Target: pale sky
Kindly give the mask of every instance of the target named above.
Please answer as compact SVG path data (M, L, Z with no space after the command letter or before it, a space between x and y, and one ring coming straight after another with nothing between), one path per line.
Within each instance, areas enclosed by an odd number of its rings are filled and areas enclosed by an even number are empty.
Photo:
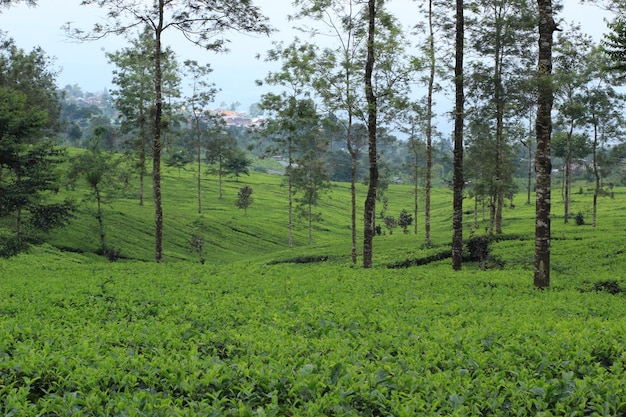
M39 0L39 6L35 8L20 6L0 10L0 28L14 38L19 47L29 50L35 46L41 46L48 55L55 58L55 65L60 72L57 78L59 88L69 84L78 84L85 92L99 92L106 88L112 88L112 66L106 61L105 52L113 52L127 46L123 38L114 36L102 40L80 44L67 40L61 28L65 22L72 21L74 26L87 30L104 15L104 11L92 6L79 6L79 0ZM271 25L280 30L269 38L265 37L235 34L227 37L231 40L228 54L217 54L204 51L185 42L164 39L176 51L180 63L187 59L194 59L202 64L209 63L213 69L211 80L222 90L215 99L216 105L238 101L242 104L239 110L246 111L252 103L259 101L261 95L267 91L267 87L256 87L255 80L264 78L274 66L254 58L258 54L264 54L271 46L272 40L290 39L294 33L291 29L292 23L285 18L291 9L291 0L259 0L254 1L270 19ZM578 4L578 0L564 0L565 5L562 17L567 21L580 23L584 31L599 40L606 27L603 17L604 13L596 7ZM399 17L416 16L417 3L409 0L389 0L387 4Z

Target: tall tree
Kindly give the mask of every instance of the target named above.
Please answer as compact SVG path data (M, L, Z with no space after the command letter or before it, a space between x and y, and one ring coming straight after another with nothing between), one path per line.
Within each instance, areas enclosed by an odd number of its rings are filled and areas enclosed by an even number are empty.
M506 122L516 114L510 103L515 102L517 97L519 88L515 85L517 79L527 76L524 63L530 62L530 53L532 49L528 47L534 36L535 16L528 0L473 0L469 3L471 12L468 17L468 27L472 48L478 56L472 63L472 76L467 78L471 88L468 97L474 100L476 107L482 108L480 116L482 120L487 120L492 124L495 153L491 159L494 166L494 217L496 233L502 233L502 224L503 204L507 186L513 179L513 171L505 169L510 163L505 157L511 154L510 132Z
M72 184L80 177L84 178L89 186L96 203L96 212L95 217L98 223L98 228L100 240L100 252L105 255L110 249L107 245L103 209L103 204L106 200L107 194L111 195L116 188L116 174L119 174L116 170L120 160L115 159L113 155L102 150L101 145L103 136L107 133L105 128L98 128L91 139L88 148L85 152L73 157L71 161L71 167L68 173L68 178Z
M365 66L365 94L367 105L367 120L366 124L368 132L369 184L364 206L364 232L363 255L363 268L369 268L372 266L374 230L376 207L376 202L379 173L378 166L377 141L378 113L378 103L374 88L374 69L376 57L375 43L376 35L376 18L378 2L375 0L368 0L368 10L367 17L368 21L367 34L367 55Z
M625 96L616 91L611 84L610 75L606 70L607 66L606 58L599 49L593 48L587 58L591 70L590 81L586 87L584 98L584 103L587 110L587 125L591 126L592 134L591 146L593 159L592 164L595 185L594 189L592 226L597 227L597 212L598 198L602 190L601 174L599 164L599 157L600 147L610 141L614 142L619 141L623 137L625 122L623 114Z
M268 117L263 132L263 136L270 139L272 144L267 151L274 154L279 153L287 156L287 165L286 169L288 202L288 244L289 248L293 247L293 224L294 170L300 151L300 145L307 142L310 137L316 135L320 127L316 108L311 98L312 92L311 82L313 63L317 53L315 45L302 43L297 39L289 45L276 44L274 49L269 51L268 60L281 62L280 71L270 73L265 79L266 83L286 88L282 93L268 93L263 95L260 107L268 112Z
M300 8L296 17L300 18L309 17L322 22L330 29L327 35L337 40L335 48L327 48L322 55L317 66L319 76L314 84L317 92L330 112L339 112L346 119L344 124L346 141L346 147L351 159L350 171L351 191L351 257L353 264L357 263L356 181L358 161L364 146L363 138L355 133L355 119L363 120L363 95L359 81L364 76L362 61L364 42L362 21L363 11L358 1L352 0L341 0L328 2L317 0L298 0L294 3Z
M208 141L206 145L206 151L205 162L211 165L207 171L209 173L218 175L218 195L219 199L223 199L223 178L227 173L225 167L225 163L232 153L236 151L237 142L231 131L226 128L226 123L220 114L213 113L207 121L207 130Z
M13 255L41 239L41 233L68 223L75 208L70 200L52 204L48 196L58 190L60 181L56 166L64 160L65 152L51 143L47 138L60 128L58 120L60 111L55 82L55 73L50 70L50 60L39 47L27 52L17 47L12 39L5 39L0 34L0 216L14 222L10 238L3 239L1 251L2 255Z
M539 32L538 69L538 91L536 124L537 146L535 167L536 177L535 249L534 264L534 285L538 288L548 288L550 284L550 246L551 226L550 222L551 194L551 170L550 147L552 127L552 112L554 97L554 89L552 77L552 58L553 34L557 29L553 14L552 0L537 0L539 12L538 28Z
M209 83L206 79L212 71L209 65L200 65L196 60L186 60L184 64L187 74L190 79L189 84L191 94L186 101L189 107L190 133L195 153L196 159L197 191L198 213L202 213L202 194L201 190L202 162L203 151L207 145L207 141L208 125L211 124L212 116L207 107L214 99L217 92L214 83Z
M169 31L177 31L194 44L209 50L220 51L224 49L226 41L221 35L230 30L235 30L249 32L266 33L270 31L265 18L250 0L231 1L223 0L190 0L183 3L164 0L155 0L148 5L131 0L83 0L80 5L94 5L108 9L106 24L98 23L91 32L86 33L79 29L74 29L68 24L66 28L68 34L75 39L86 40L99 39L111 34L117 35L126 33L137 27L149 27L154 38L154 49L151 63L154 70L154 88L155 104L152 147L153 155L153 191L155 210L155 261L161 263L163 256L163 217L161 183L161 154L163 146L162 130L163 124L163 34Z
M319 134L319 130L312 129L309 134L302 137L299 143L299 155L297 159L297 166L292 169L294 190L296 191L296 200L299 217L303 218L307 221L308 227L308 245L312 244L313 221L321 221L321 213L314 212L323 191L329 188L328 171L324 155L327 145L325 139ZM316 118L319 126L319 117L313 102L309 101L310 124L315 127Z
M428 80L428 87L426 109L426 155L425 178L424 193L425 191L424 212L424 243L429 246L431 242L431 198L432 180L433 140L434 98L437 64L435 50L435 44L434 15L433 0L428 0L428 35L427 52L429 73ZM417 233L417 208L415 211L415 230Z
M136 157L136 166L139 176L139 204L143 206L145 199L145 178L147 174L146 164L149 157L152 153L150 138L154 131L152 116L155 109L154 81L155 77L154 68L151 64L154 48L154 41L150 27L146 27L136 38L130 41L130 46L113 53L107 53L107 59L117 67L113 72L113 83L118 87L110 92L114 103L121 116L121 126L122 132L132 135L127 151ZM177 63L174 52L171 48L164 48L161 58L163 86L162 93L164 98L171 97L178 97L180 93L178 87L180 80Z
M464 116L464 101L465 103L463 66L464 60L464 29L465 25L464 12L464 0L456 0L455 33L455 68L454 73L455 95L455 107L454 112L455 116L454 135L453 188L453 214L452 259L452 266L454 270L459 270L462 268L463 252L463 190L464 186L463 167L463 138Z
M424 147L428 148L428 143L424 144L423 141L418 138L418 134L423 124L424 118L428 119L428 116L424 117L422 107L417 103L412 103L407 107L407 111L402 113L401 116L403 123L399 130L408 136L406 146L412 157L412 161L409 163L412 169L413 183L413 213L416 221L418 217L418 205L420 174L420 158L429 151L424 152ZM414 234L418 234L418 222L414 221ZM428 132L428 120L426 120L426 129Z
M316 69L312 84L328 110L345 120L346 143L352 162L351 170L352 178L356 178L357 163L360 155L362 146L355 132L356 119L367 126L371 126L371 107L367 100L367 88L363 88L362 82L367 72L368 46L371 10L375 10L374 23L376 30L373 34L371 80L371 97L376 97L376 124L388 124L396 115L400 96L408 94L410 78L418 62L407 57L405 51L406 42L397 19L385 10L383 1L378 0L370 4L362 1L350 0L297 0L296 5L300 7L297 17L309 17L322 24L322 29L312 30L313 35L322 35L336 40L336 47L325 48L315 61ZM356 187L352 182L352 261L356 264ZM365 228L373 227L373 219L371 224Z
M554 69L556 108L558 112L556 123L565 133L565 144L563 148L564 168L564 222L568 223L571 210L571 195L572 175L571 175L574 144L576 130L581 128L586 112L582 97L583 91L589 80L590 73L586 57L589 53L591 45L591 39L581 34L578 28L573 28L564 36L559 36L555 46Z

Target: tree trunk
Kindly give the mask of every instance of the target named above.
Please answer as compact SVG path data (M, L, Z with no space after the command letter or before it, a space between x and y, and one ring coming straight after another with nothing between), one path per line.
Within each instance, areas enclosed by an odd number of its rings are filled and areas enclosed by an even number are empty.
M378 180L377 147L377 100L373 90L373 73L375 57L374 52L376 8L376 0L368 0L369 17L367 48L367 56L365 68L365 93L368 107L367 111L368 115L367 123L368 135L369 178L369 185L364 207L364 232L363 255L363 267L368 268L372 267L374 224L374 220L376 207L376 199Z
M95 184L94 189L97 205L97 212L96 217L98 222L100 241L100 246L103 253L106 248L106 240L103 221L101 205L101 196L99 187Z
M222 170L223 158L221 152L218 158L218 172L219 192L219 199L221 200L223 196L223 174Z
M597 202L599 194L601 187L601 181L597 161L598 130L597 124L598 126L597 120L594 113L593 117L594 123L593 153L593 169L595 181L595 185L593 199L593 204L592 227L596 228L597 223Z
M351 257L352 263L356 265L357 261L357 252L356 207L356 177L357 171L358 153L352 143L352 111L349 109L347 132L347 145L349 153L351 157L351 182L350 186L351 194Z
M494 78L495 83L494 90L494 99L496 107L496 192L495 201L495 231L498 235L502 233L502 214L504 202L504 110L504 95L502 83L502 59L503 53L501 43L501 33L497 33L496 36L495 55ZM501 25L497 22L496 27L499 32L501 31Z
M417 235L418 231L417 221L418 215L418 194L419 190L418 185L419 180L418 157L418 153L416 147L414 147L415 164L414 169L414 227L414 234Z
M162 85L162 72L161 59L162 55L161 36L163 28L164 0L159 0L159 19L158 26L155 32L155 87L156 105L153 144L153 192L155 208L155 259L157 263L161 262L163 257L162 250L163 220L162 200L161 191L161 175L162 129L162 114L163 108Z
M313 222L312 205L309 201L308 208L308 245L310 246L312 243L312 224Z
M463 188L464 184L463 171L463 135L464 113L464 91L463 68L464 46L464 0L456 0L456 7L455 70L455 117L454 140L454 158L453 167L454 171L453 186L453 214L452 259L452 265L454 270L460 270L462 266L463 238Z
M474 198L474 211L473 215L474 225L474 229L478 229L479 228L478 219L478 195L475 195Z
M552 124L551 115L554 97L552 77L552 55L553 33L557 28L554 20L551 0L538 0L539 18L538 97L536 128L537 144L535 168L536 172L536 205L535 238L534 275L534 285L538 288L548 288L550 284L550 243L551 231L550 227L551 189L551 171L550 148Z
M292 170L293 166L292 143L292 139L290 136L288 139L288 165L287 169L288 187L288 247L291 248L293 247L293 174Z
M531 205L531 196L532 174L532 120L533 119L529 118L529 135L527 144L528 148L528 157L527 188L527 205Z
M200 215L202 211L201 190L201 149L200 138L198 138L197 159L197 188L198 208L198 212Z
M140 107L140 123L139 164L140 195L139 198L140 202L140 206L144 206L145 187L146 165L146 149L147 137L145 124L145 118L143 102Z
M567 134L566 141L565 159L564 174L564 202L565 200L564 209L564 223L568 223L569 219L571 215L571 183L572 181L571 174L572 156L571 145L574 125L573 120L570 124L570 128Z
M433 100L435 73L436 67L434 45L433 12L433 0L429 0L428 25L429 23L429 61L430 71L428 84L427 107L426 147L426 161L425 184L424 188L425 192L424 215L424 243L429 246L431 242L431 216L430 218L431 204L432 172L432 145L433 115ZM417 224L417 215L415 221Z

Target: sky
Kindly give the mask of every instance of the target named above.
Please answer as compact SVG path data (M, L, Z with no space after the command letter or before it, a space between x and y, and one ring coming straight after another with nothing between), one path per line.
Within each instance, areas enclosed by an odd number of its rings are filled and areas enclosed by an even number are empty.
M68 84L77 84L86 92L98 92L113 88L112 77L113 66L107 62L105 52L114 52L127 46L126 39L114 36L93 42L79 43L68 40L61 28L68 21L83 29L89 29L105 15L104 10L91 6L79 6L80 0L38 0L39 6L32 8L22 5L0 10L0 28L16 41L18 46L27 50L39 45L49 56L54 57L54 67L58 70L57 83L61 88ZM215 100L216 107L222 104L242 103L238 110L245 111L266 92L268 87L256 85L255 81L263 78L277 65L255 58L259 54L263 55L272 46L272 42L279 40L290 41L296 33L292 28L293 22L286 21L291 8L291 0L257 0L253 1L270 20L270 24L279 31L269 36L234 34L230 36L229 53L218 54L205 51L180 39L166 37L165 43L173 48L181 63L187 59L193 59L202 64L210 64L213 69L211 80L221 89ZM578 0L563 0L565 5L562 16L567 22L580 23L583 31L590 34L595 40L599 40L606 28L604 12L596 7L578 4ZM387 4L399 16L404 17L416 15L417 2L410 0L389 0Z

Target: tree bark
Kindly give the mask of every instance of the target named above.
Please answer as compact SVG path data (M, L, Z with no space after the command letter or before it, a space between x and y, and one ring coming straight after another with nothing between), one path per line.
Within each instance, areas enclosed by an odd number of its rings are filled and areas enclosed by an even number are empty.
M352 119L353 117L351 108L348 112L347 141L347 145L349 153L351 157L351 182L350 186L351 198L351 259L353 264L357 265L357 252L356 207L356 178L357 172L358 152L352 142Z
M368 0L369 20L368 27L367 56L365 68L365 92L368 110L367 108L368 117L367 122L368 135L369 181L368 190L364 206L364 232L363 255L363 267L368 268L372 267L373 247L374 225L376 198L378 182L377 145L377 100L373 88L373 73L375 57L374 52L376 8L376 0Z
M201 214L202 210L201 187L201 149L200 138L198 134L197 158L197 187L198 209L198 213Z
M502 214L504 202L504 121L505 102L502 75L503 68L502 61L504 53L502 43L502 25L499 21L501 20L501 14L496 12L494 17L496 21L496 29L494 57L495 62L494 67L494 100L496 108L496 169L495 224L495 230L496 234L502 234Z
M570 127L567 134L566 143L565 157L564 176L564 202L565 200L564 209L564 223L568 223L569 219L571 215L571 187L572 177L571 173L572 157L572 140L574 125L573 119L570 123Z
M593 168L595 183L593 199L593 204L592 227L596 228L597 223L597 203L599 194L601 187L601 181L598 167L597 158L598 136L598 125L596 115L593 115L594 125L593 152Z
M462 266L463 238L463 188L464 184L463 171L463 136L464 114L464 90L463 69L464 47L464 0L456 0L456 7L455 72L455 126L454 130L453 195L453 214L452 259L452 265L454 270L460 270Z
M293 247L293 170L292 139L290 136L288 139L288 164L287 168L288 186L288 247L291 248Z
M431 241L431 219L430 215L431 209L432 168L432 142L433 120L433 100L435 73L436 67L434 44L433 13L433 0L429 0L428 24L429 26L429 50L428 54L430 71L428 84L427 107L426 145L426 161L425 184L424 189L425 193L424 212L424 241L425 245L430 245ZM417 223L417 213L414 221Z
M155 31L155 85L156 105L153 144L153 192L155 208L155 259L157 263L161 263L163 256L162 251L163 217L161 187L161 172L162 132L162 114L163 108L162 85L162 70L161 61L162 53L161 36L163 28L164 4L164 0L159 0L159 16L158 25Z
M550 242L551 232L550 215L551 201L550 197L551 187L551 173L550 148L552 124L551 115L554 97L553 84L551 76L552 72L552 57L553 33L557 28L554 20L551 0L538 0L539 16L538 92L538 100L536 126L537 145L535 166L536 174L536 205L535 238L534 275L534 285L538 288L548 288L550 284Z

